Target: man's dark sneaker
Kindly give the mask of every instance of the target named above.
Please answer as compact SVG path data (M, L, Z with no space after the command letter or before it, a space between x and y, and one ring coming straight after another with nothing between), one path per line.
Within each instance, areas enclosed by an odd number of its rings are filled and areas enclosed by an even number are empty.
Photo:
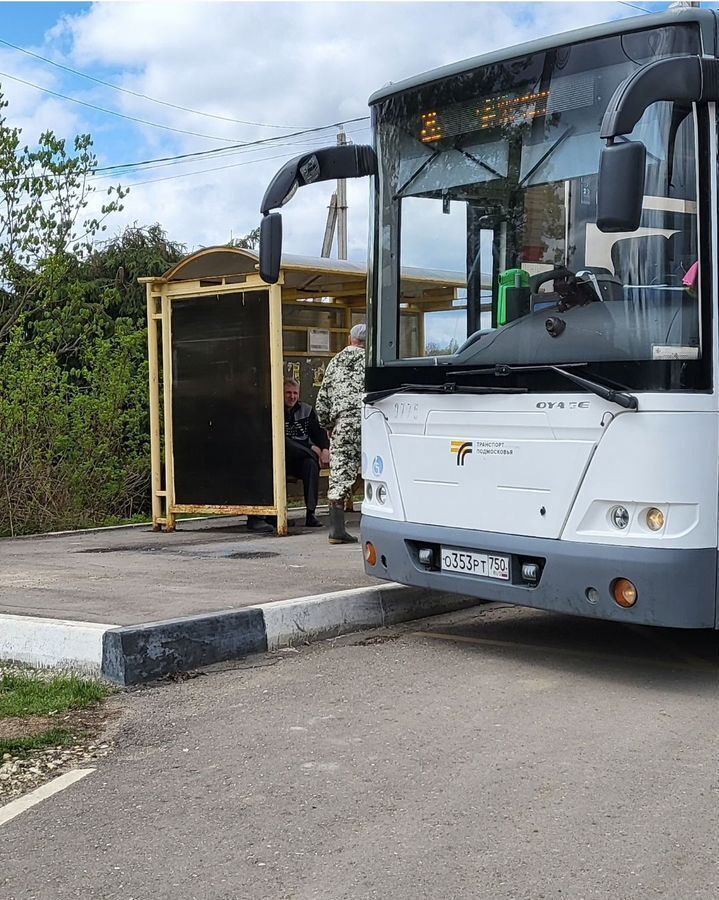
M258 516L247 516L247 529L255 533L274 533L275 529L267 522Z
M315 515L314 512L307 512L305 523L305 527L313 527L311 528L323 527L322 523L319 520Z

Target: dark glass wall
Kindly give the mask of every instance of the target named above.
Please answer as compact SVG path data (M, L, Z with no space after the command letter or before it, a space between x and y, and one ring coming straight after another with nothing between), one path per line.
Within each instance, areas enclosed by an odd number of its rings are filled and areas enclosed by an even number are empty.
M175 300L172 305L173 439L175 481L175 503L185 505L273 505L270 361L269 340L269 299L266 290Z

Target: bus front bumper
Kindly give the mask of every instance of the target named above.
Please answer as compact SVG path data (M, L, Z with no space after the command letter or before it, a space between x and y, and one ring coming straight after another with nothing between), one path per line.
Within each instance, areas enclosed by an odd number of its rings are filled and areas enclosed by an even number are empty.
M370 575L399 583L458 593L487 601L495 601L589 617L641 624L683 628L717 628L717 551L713 549L681 549L626 547L528 537L393 521L362 514L361 537L363 549L369 541L375 549L376 562L370 566L365 552L365 570ZM440 569L440 547L509 557L510 578L506 580ZM619 606L611 595L612 586L618 578L629 579L637 588L637 601L630 609ZM538 565L539 577L535 582L527 582L521 575L526 564Z

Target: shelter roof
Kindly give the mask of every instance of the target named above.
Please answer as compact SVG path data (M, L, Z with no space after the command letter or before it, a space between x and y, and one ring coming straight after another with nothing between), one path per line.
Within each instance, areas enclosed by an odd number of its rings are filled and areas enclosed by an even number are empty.
M287 254L282 254L281 265L285 290L292 289L300 293L305 290L313 294L322 293L331 294L333 290L341 289L345 292L355 288L357 293L363 293L367 274L366 265L344 260ZM168 282L221 279L230 280L235 276L244 276L258 272L259 255L254 251L238 247L220 246L205 248L187 256L172 267L159 279L141 279ZM420 292L424 286L449 289L466 287L466 279L463 273L439 269L402 267L401 278L404 286L416 285ZM483 283L489 276L483 276Z
M217 246L202 249L185 257L167 271L160 280L169 281L190 280L241 274L256 273L259 262L259 254L252 250L225 246ZM281 268L286 274L293 271L312 271L365 279L368 270L365 265L345 260L289 254L282 254ZM463 273L446 270L402 267L402 279L410 281L446 281L456 287L465 284Z

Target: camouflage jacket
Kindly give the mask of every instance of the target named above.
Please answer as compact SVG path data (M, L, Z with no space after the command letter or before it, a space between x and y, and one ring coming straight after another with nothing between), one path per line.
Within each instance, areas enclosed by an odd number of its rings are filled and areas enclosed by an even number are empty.
M365 356L364 348L347 346L334 357L327 366L315 403L315 408L321 425L326 428L333 428L338 418L346 414L359 414L361 409L361 400L364 390Z

